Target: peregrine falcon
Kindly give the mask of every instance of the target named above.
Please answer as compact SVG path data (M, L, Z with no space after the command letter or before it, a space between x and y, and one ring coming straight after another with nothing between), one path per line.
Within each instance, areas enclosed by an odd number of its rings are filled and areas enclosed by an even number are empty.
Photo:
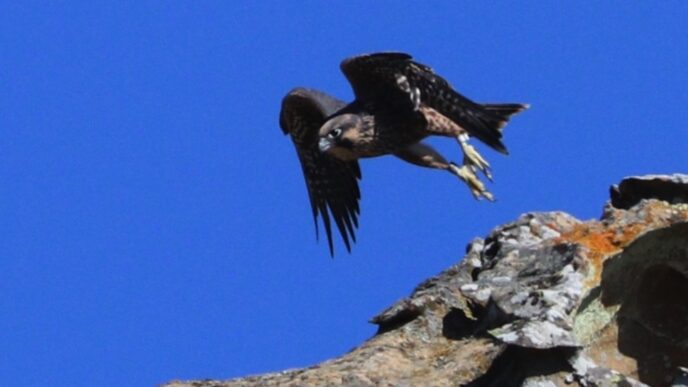
M355 100L347 104L316 90L301 88L292 89L283 99L280 115L280 125L284 133L290 135L295 145L303 170L318 235L317 216L321 214L331 255L333 251L330 213L349 253L358 225L360 191L357 182L361 178L358 159L390 154L415 165L448 171L465 182L476 199L484 198L491 201L493 197L476 175L478 171L491 180L490 165L467 140L473 136L500 153L507 154L507 150L502 141L502 130L511 116L527 108L528 104L514 103L484 104L476 103L461 95L429 67L414 61L409 54L389 52L355 56L344 60L339 66L353 88ZM464 154L462 166L447 160L434 149L420 141L432 135L456 138Z

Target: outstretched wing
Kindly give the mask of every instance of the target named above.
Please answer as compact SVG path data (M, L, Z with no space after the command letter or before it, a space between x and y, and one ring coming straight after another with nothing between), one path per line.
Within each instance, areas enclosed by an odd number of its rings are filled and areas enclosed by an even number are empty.
M395 108L402 111L417 108L414 103L414 96L406 75L406 68L411 58L408 54L401 53L377 53L379 54L361 55L345 59L340 66L351 85L357 101L364 105L387 109Z
M333 255L333 246L330 213L340 233L348 251L351 251L351 242L355 242L355 231L358 225L360 191L357 182L361 177L358 161L342 161L320 152L317 145L319 128L325 123L327 117L344 107L344 103L319 91L302 88L296 88L288 93L282 101L280 116L280 125L284 134L289 134L295 145L302 167L308 191L316 228L316 237L318 233L317 216L321 214L331 255Z
M462 127L470 134L500 152L507 153L506 148L501 140L502 136L501 129L506 123L511 115L525 109L528 105L518 104L490 104L482 105L474 102L456 92L446 80L437 74L429 67L414 61L410 55L402 53L375 53L352 57L344 60L341 64L341 69L351 84L357 99L364 104L388 103L390 101L411 101L415 98L419 98L420 102L436 110Z

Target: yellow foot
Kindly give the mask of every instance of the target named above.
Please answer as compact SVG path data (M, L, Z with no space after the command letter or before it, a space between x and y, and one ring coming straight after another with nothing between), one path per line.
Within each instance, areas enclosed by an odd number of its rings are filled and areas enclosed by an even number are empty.
M467 185L475 199L479 200L483 197L489 201L494 201L493 195L487 190L482 182L476 176L473 168L469 165L457 166L453 161L450 165L450 172L451 172L462 180Z

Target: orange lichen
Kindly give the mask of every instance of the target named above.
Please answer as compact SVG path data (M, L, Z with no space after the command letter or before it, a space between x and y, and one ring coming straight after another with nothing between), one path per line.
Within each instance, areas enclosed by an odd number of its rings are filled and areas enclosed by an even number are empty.
M584 245L593 251L603 254L608 254L616 251L619 247L613 232L609 230L605 230L600 232L596 232L594 231L581 237L578 242Z
M562 234L558 239L557 243L572 243L581 245L588 249L587 255L588 261L591 266L590 278L586 281L586 285L592 286L599 282L603 264L606 259L620 251L638 237L641 233L673 223L666 215L666 207L670 204L658 201L648 204L645 210L645 216L634 223L627 223L623 224L599 222L587 222L576 225L569 231ZM676 218L688 219L688 210L673 214Z
M591 286L599 282L603 264L606 259L617 253L631 242L643 231L653 227L647 222L644 221L623 227L619 227L613 224L605 226L603 223L595 222L584 223L574 226L572 230L564 234L559 238L559 242L566 243L574 243L584 246L588 250L587 254L588 260L592 270L586 284Z
M562 234L558 242L578 244L587 248L587 258L592 270L590 271L591 277L586 281L586 285L594 284L598 282L602 264L606 257L616 252L619 248L614 242L614 236L611 230L604 229L600 223L583 223L575 226L569 232Z

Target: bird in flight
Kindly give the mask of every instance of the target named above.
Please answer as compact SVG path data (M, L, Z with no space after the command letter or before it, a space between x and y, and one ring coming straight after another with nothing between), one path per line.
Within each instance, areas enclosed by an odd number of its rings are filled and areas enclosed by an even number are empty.
M345 59L339 66L353 88L355 100L348 104L317 90L302 88L293 89L283 98L280 115L280 125L283 132L291 136L302 166L318 235L317 216L321 216L327 237L330 254L334 255L331 218L336 226L349 253L358 225L360 191L357 183L361 176L358 159L390 154L415 165L448 171L463 181L476 199L484 198L490 201L494 198L477 176L478 171L491 180L490 165L467 140L473 136L500 153L507 154L507 150L502 141L502 130L511 116L527 108L527 104L516 103L480 104L472 101L455 91L445 79L438 75L429 67L414 61L409 54L389 52L361 55ZM429 136L442 136L457 139L463 154L462 165L446 160L438 151L420 141Z

